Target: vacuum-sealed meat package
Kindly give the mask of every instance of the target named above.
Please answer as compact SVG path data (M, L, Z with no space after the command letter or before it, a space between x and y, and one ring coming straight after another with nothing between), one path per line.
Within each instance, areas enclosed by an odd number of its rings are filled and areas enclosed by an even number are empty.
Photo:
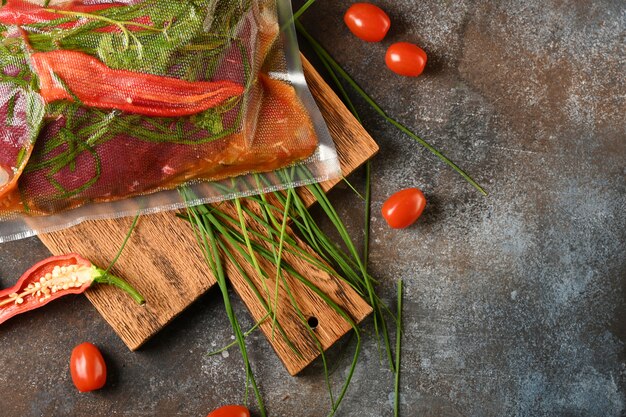
M320 114L304 82L293 26L289 0L104 0L47 1L5 0L0 11L0 242L67 227L85 219L108 218L173 209L321 181L341 175L336 152ZM192 187L195 201L182 200L177 189L182 186Z

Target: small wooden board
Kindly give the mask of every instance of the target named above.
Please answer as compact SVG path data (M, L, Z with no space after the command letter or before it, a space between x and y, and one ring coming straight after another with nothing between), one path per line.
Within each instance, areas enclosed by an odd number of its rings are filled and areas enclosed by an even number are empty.
M142 293L147 301L146 306L138 306L122 292L110 287L102 286L89 290L87 296L99 312L118 334L131 350L137 349L216 283L205 262L189 225L171 212L142 216L124 252L112 272L126 279ZM344 176L350 174L378 151L378 146L309 63L303 58L306 79L336 143ZM64 231L41 235L40 240L55 254L78 252L98 265L106 266L117 252L133 220L127 219L89 221ZM282 283L279 292L277 321L296 348L297 354L272 328L271 320L263 321L261 328L290 373L295 375L319 355L319 349L306 326L291 305ZM292 277L286 278L303 315L307 318L315 317L319 321L314 333L325 350L351 329L350 325L315 293ZM343 282L287 253L283 258L321 289L358 323L371 313L371 308L356 292ZM260 321L267 315L266 310L251 289L241 273L232 263L226 262L228 278L249 309L255 320ZM261 288L260 278L245 262L241 262L257 287ZM315 203L313 197L304 190L299 190L308 205ZM322 183L324 189L329 191L338 181ZM270 277L275 275L268 265L260 264ZM249 220L248 227L261 228L259 224ZM233 206L229 203L219 205L222 210ZM271 288L275 287L271 279L264 283ZM302 248L313 253L304 243L298 242Z

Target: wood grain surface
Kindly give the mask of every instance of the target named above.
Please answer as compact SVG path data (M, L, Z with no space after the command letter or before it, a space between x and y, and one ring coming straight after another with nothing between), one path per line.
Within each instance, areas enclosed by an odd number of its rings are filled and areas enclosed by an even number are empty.
M141 216L124 253L111 272L126 279L142 293L148 302L143 306L138 306L125 294L111 287L101 286L89 290L86 296L131 350L137 349L216 283L205 262L189 225L170 212ZM338 151L344 176L352 172L377 152L378 146L304 57L303 63L308 84L328 125ZM127 219L88 221L64 231L41 235L40 238L53 254L77 252L92 260L96 265L106 266L116 254L133 220ZM298 352L288 346L284 338L272 331L272 322L266 320L260 327L290 373L295 375L319 355L319 349L307 328L291 304L284 285L279 282L279 291L277 321ZM319 296L292 277L286 276L287 282L305 319L315 317L319 323L315 329L315 335L325 350L351 329L350 325L325 303ZM358 322L365 318L371 311L369 305L346 284L287 252L283 258L298 271L312 281ZM266 316L266 310L240 272L231 262L225 262L229 279L257 322ZM242 261L249 276L260 290L262 278L257 276L248 264ZM305 190L298 190L309 206L314 203L314 198ZM262 263L262 267L269 277L276 275L270 266ZM332 188L339 180L333 180L322 184L325 190ZM226 211L234 209L230 203L222 203L219 208ZM247 226L259 230L260 225L250 220ZM274 282L270 279L265 283L273 289ZM299 246L313 253L302 241ZM267 302L275 303L273 296Z

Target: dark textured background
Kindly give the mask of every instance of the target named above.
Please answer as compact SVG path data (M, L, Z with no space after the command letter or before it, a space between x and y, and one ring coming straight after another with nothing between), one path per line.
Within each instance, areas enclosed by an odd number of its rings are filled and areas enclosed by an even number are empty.
M350 1L319 1L302 20L310 30L385 109L438 146L488 188L490 196L485 199L425 151L379 119L358 100L367 127L382 147L374 163L374 195L371 269L382 282L381 295L393 301L395 280L406 280L401 407L404 416L478 417L515 416L620 416L625 414L626 369L625 365L626 201L626 89L624 84L626 8L624 1L380 1L394 22L390 34L382 44L365 44L350 35L340 19ZM205 353L230 341L231 335L219 295L213 290L137 353L130 353L83 297L66 297L41 310L6 322L0 329L0 415L5 416L204 416L218 404L242 401L244 377L236 349L227 356L207 357ZM250 337L250 352L271 416L325 416L329 404L319 362L294 379L288 375L260 333ZM368 321L363 354L340 416L392 416L392 376L382 362ZM72 346L88 339L102 347L110 368L110 382L103 391L79 395L71 384L67 363ZM430 203L418 224L406 231L391 231L378 215L382 202L394 190L413 186L423 187ZM385 69L383 59L386 46L400 40L418 42L429 54L428 71L418 79L399 78ZM0 283L8 287L32 263L48 255L40 243L34 239L0 246ZM331 193L341 213L349 218L354 235L360 234L362 214L358 200L344 187ZM338 365L335 382L345 377L350 357L336 350L329 355ZM235 305L247 328L251 323L241 303ZM361 175L350 179L361 187Z

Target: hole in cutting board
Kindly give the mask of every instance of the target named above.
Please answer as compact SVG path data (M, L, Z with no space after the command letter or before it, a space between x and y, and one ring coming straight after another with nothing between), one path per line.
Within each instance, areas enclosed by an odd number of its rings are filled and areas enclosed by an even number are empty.
M315 317L309 317L307 321L308 326L314 331L319 324L319 323L318 319Z

